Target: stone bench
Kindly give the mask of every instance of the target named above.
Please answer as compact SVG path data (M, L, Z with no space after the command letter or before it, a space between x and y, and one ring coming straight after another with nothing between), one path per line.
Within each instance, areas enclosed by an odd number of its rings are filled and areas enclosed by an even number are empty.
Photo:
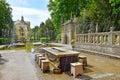
M41 68L42 72L50 71L49 62L49 60L41 60Z
M75 77L79 75L83 75L83 64L79 62L74 62L76 63L70 63L71 65L71 74Z
M39 61L39 57L43 57L42 56L40 53L39 55L37 55L36 59L36 63L40 62Z
M41 69L42 61L42 60L46 60L46 57L39 57L39 59L38 64Z
M35 53L35 62L37 60L37 56L41 54L39 53Z
M87 66L87 57L85 56L78 56L78 58L82 61L83 67Z

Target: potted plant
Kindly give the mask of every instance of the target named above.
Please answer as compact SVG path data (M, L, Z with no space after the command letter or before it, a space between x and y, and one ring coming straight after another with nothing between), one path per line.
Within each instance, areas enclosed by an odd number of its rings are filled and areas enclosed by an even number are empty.
M73 39L72 38L71 43L72 48L74 51L75 45L74 47L75 40Z

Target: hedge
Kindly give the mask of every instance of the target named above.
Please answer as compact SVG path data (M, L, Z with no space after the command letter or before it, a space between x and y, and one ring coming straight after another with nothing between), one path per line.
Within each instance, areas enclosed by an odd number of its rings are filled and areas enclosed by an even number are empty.
M10 38L0 38L0 44L3 44L10 43L11 39L10 41Z
M50 38L42 37L41 39L40 37L40 42L43 42L41 43L45 42L46 42L46 43L50 41Z

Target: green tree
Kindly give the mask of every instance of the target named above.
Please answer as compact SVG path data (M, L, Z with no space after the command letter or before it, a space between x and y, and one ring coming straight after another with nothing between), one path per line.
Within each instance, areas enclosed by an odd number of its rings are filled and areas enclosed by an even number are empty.
M50 38L51 42L53 40L55 40L56 36L56 30L54 26L52 21L50 21L52 20L48 18L45 22L46 23L41 23L40 25L39 32L38 30L39 37L45 37Z
M12 14L12 9L8 3L4 0L0 0L0 37L8 37L6 38L10 37L10 35L13 25L12 17L11 12Z
M120 27L119 21L120 19L118 18L120 13L119 10L119 6L115 7L112 6L112 2L108 2L111 0L88 0L90 1L86 4L84 5L88 5L80 12L79 21L79 27L78 31L79 30L78 32L85 32L85 33L89 31L87 30L93 31L91 32L95 32L97 23L98 25L98 30L99 32L103 32L110 31L110 27L114 26L115 28L115 30L120 30L120 29L119 25ZM114 9L117 8L116 10L118 10L114 12ZM111 1L115 1L117 0L113 0ZM117 5L120 3L115 4ZM85 8L85 13L84 11ZM89 3L91 4L88 4ZM115 13L116 12L118 13Z
M68 20L72 17L76 15L79 19L78 20L79 23L78 26L80 33L84 33L89 32L87 31L91 29L92 32L95 32L96 28L95 28L98 24L98 28L99 30L97 31L101 32L110 31L110 27L114 26L115 28L115 30L120 30L120 18L119 20L120 14L120 0L50 0L48 4L48 8L51 13L51 17L54 25L59 32L60 28L62 22L66 22Z
M65 22L71 18L71 17L78 16L79 15L80 7L79 8L79 3L77 3L81 0L50 0L48 4L48 8L51 13L52 20L54 25L54 26L57 28L55 29L59 31L60 29L61 23Z
M57 32L53 24L52 20L48 18L45 22L46 23L41 22L40 26L36 26L30 30L32 31L31 34L32 32L31 38L32 40L36 40L39 41L41 37L42 38L48 38L52 41L54 41L56 38Z
M114 25L115 29L116 30L120 30L120 26L119 28L120 24L120 0L109 0L109 4L110 2L112 9L111 7L112 11L111 15L112 14L113 27Z
M45 23L45 25L47 33L47 37L51 38L49 39L51 40L55 40L56 34L56 30L54 26L52 21L50 21L52 20L48 18Z

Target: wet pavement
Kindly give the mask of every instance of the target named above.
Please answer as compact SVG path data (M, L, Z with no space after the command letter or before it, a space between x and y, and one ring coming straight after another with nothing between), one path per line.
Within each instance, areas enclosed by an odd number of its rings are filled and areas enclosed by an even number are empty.
M0 51L2 55L2 57L0 59L0 80L39 80L36 74L35 69L35 68L31 63L29 56L29 54L28 54L24 51L21 50L17 51L13 50L11 51Z
M120 78L120 61L119 59L115 59L101 56L97 55L93 55L85 53L81 53L80 55L84 55L87 56L88 65L85 69L84 71L84 75L83 76L79 76L75 78L67 73L59 74L53 74L53 72L51 71L48 73L42 73L42 72L38 65L35 63L34 58L34 54L32 53L27 53L26 51L22 50L11 50L9 51L0 51L1 55L2 53L2 58L0 58L0 80L119 80Z

